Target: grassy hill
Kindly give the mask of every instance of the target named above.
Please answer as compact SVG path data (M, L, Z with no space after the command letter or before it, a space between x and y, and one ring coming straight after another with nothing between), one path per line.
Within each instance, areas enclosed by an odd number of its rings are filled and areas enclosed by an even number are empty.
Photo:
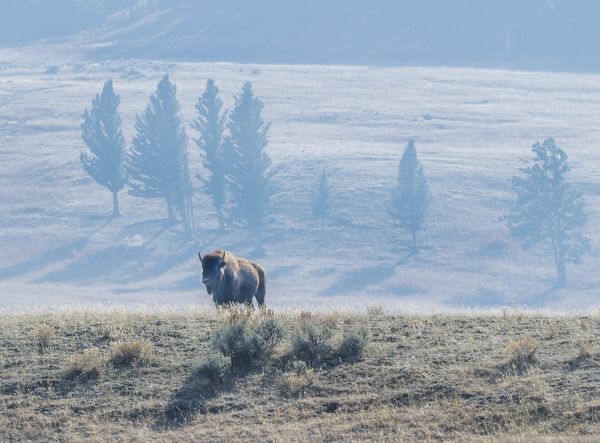
M498 316L411 316L386 314L381 307L371 306L367 313L286 311L246 314L238 310L215 313L207 310L169 311L68 310L54 313L5 313L0 316L0 439L7 441L36 440L51 441L311 441L421 441L444 440L467 441L592 441L599 431L598 378L600 320L596 317L529 316L510 311ZM197 364L214 352L211 345L219 330L235 324L258 324L273 320L284 326L285 334L271 355L251 365L213 378ZM293 354L298 333L308 327L330 331L318 343L329 342L331 350ZM362 327L368 331L364 353L336 353L341 341ZM315 364L306 355L329 355Z

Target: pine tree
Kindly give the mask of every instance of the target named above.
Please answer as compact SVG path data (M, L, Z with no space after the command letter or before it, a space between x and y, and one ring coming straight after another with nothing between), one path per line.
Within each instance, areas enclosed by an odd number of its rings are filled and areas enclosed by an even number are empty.
M232 215L234 220L239 222L248 228L255 236L256 241L260 243L260 231L269 214L271 199L276 190L273 180L274 171L271 165L271 159L265 151L268 141L268 132L270 124L265 123L261 116L263 104L259 98L255 97L251 82L245 82L240 94L235 97L235 104L229 116L228 127L230 135L225 139L224 149L227 160L227 170L226 175L227 183L233 202Z
M198 116L191 126L199 132L200 136L195 141L200 150L204 168L208 171L208 176L204 178L201 174L197 174L204 184L204 189L212 198L215 207L220 229L224 228L225 223L223 209L225 202L225 182L222 146L226 115L221 110L223 104L218 95L219 91L213 79L207 79L206 89L195 105Z
M426 179L421 165L417 158L417 153L415 144L412 139L405 148L399 164L399 171L396 185L392 192L391 200L388 209L389 214L400 227L409 230L411 234L411 253L417 253L416 233L423 228L425 217L430 201L430 195Z
M170 80L166 74L158 84L156 92L152 94L142 116L136 118L136 134L133 139L132 148L128 163L130 180L131 195L147 198L165 198L169 220L175 221L175 211L180 212L185 231L190 236L193 230L192 189L189 171L187 148L187 136L179 115L180 107L176 97L176 87Z
M320 222L320 226L321 242L323 242L324 234L325 221L331 217L332 205L332 198L328 175L325 171L322 171L317 189L313 198L312 207L312 213Z
M81 153L80 159L84 169L97 183L111 191L113 199L113 209L112 216L120 216L118 193L126 185L125 152L125 141L121 129L121 121L118 109L120 101L119 96L113 92L112 79L105 82L101 93L96 95L92 102L91 111L85 110L83 115L82 132L82 137L89 151Z
M585 202L581 194L573 189L570 183L566 181L565 175L570 169L567 163L568 156L550 137L541 144L536 142L531 149L534 154L533 165L520 169L522 176L513 176L512 187L518 197L510 214L505 218L512 234L524 240L522 245L525 250L543 241L549 242L557 273L557 286L564 286L567 281L565 263L580 264L582 255L589 249L589 240L579 232L586 221Z

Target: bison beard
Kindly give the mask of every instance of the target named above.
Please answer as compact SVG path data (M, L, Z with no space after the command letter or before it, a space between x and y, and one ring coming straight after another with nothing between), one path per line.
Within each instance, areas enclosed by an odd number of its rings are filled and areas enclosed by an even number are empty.
M266 289L266 275L264 269L255 262L236 256L227 251L218 250L203 256L199 253L199 258L202 265L202 280L206 287L208 294L213 296L213 300L217 306L232 303L240 303L252 305L253 298L256 298L258 305L263 308Z

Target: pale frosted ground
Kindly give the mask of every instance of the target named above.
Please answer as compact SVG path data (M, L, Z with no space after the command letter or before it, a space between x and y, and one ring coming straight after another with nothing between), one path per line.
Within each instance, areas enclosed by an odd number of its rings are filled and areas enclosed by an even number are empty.
M180 242L177 229L163 228L164 204L159 200L143 200L121 194L124 217L109 221L111 195L88 178L79 165L81 113L109 76L121 98L121 112L127 141L132 140L134 115L141 113L162 74L169 71L177 85L185 124L194 118L193 105L209 76L216 80L227 108L244 80L251 80L265 104L264 116L273 122L268 150L279 170L278 181L282 189L273 221L265 235L266 256L261 259L270 274L267 302L277 306L306 306L312 304L350 309L380 302L394 309L425 312L476 306L485 310L518 305L562 311L592 311L599 305L600 280L596 247L580 267L569 267L569 288L550 293L554 273L550 259L533 251L523 252L499 220L510 200L510 179L529 157L532 143L552 135L568 152L573 170L570 176L585 195L591 217L586 229L595 247L600 240L598 221L600 202L599 130L600 114L600 76L591 75L439 68L378 68L335 66L276 66L128 61L97 63L77 62L62 64L57 75L46 74L48 63L18 62L0 62L0 206L0 307L155 304L177 306L208 303L208 297L200 286L196 251L224 247L242 255L251 251L244 232L217 235L213 211L206 198L197 191L194 203L200 229L197 246ZM422 251L418 257L405 258L404 233L391 227L384 208L403 147L413 136L434 196L426 232L420 235ZM337 192L337 218L327 231L325 247L319 247L316 222L310 218L309 197L323 165L332 173L331 181ZM199 169L196 147L190 144L193 171Z

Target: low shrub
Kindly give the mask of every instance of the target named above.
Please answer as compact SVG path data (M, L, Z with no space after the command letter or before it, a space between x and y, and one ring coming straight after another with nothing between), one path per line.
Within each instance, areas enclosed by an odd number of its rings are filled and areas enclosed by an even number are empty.
M103 363L101 358L99 348L89 348L82 352L82 353L69 356L67 360L67 366L65 376L70 379L77 378L88 380L89 379L94 379L100 376Z
M281 322L273 317L269 317L256 324L255 332L264 340L263 351L265 355L270 356L285 337L286 328L284 326Z
M333 334L331 329L327 326L308 323L302 325L292 338L291 350L290 353L292 358L303 361L307 364L314 367L319 365L332 356L334 348L332 342L332 338Z
M215 333L212 338L212 347L231 359L231 368L247 370L258 364L258 362L267 360L272 354L283 338L285 334L285 330L282 324L274 318L270 318L255 323L248 321L241 321L222 328Z
M227 374L231 367L231 357L219 354L211 355L205 358L193 366L192 371L192 376L214 385L223 383L223 379Z
M114 343L111 347L111 354L110 361L115 367L138 366L144 366L150 363L154 355L154 348L152 344L148 342L143 342L139 340L132 340L128 341L122 341Z
M342 337L339 346L335 352L336 356L341 361L356 361L361 359L364 353L366 347L370 339L369 331L365 328L360 327L357 331L347 331Z

